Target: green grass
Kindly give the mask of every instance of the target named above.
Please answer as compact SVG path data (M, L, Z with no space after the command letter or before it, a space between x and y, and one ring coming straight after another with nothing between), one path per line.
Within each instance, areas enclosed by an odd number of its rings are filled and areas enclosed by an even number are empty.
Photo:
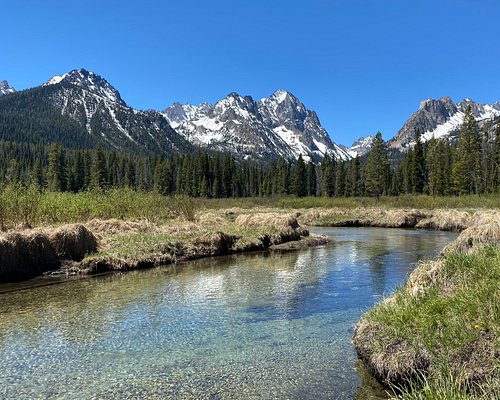
M425 350L429 355L432 372L423 382L413 382L402 398L415 398L410 396L425 389L426 397L415 397L428 399L461 398L473 387L478 387L482 378L489 383L479 390L477 396L481 398L500 393L500 359L493 357L500 349L500 247L486 247L471 253L454 253L447 256L443 265L432 272L429 263L418 271L421 275L418 280L422 288L418 295L411 294L411 288L407 286L397 291L391 301L382 302L364 315L363 320L383 328L372 345L377 351L388 352L390 345L404 341L417 351ZM451 397L446 397L449 392Z
M120 258L132 260L140 260L156 256L154 255L169 253L178 246L177 243L185 238L173 236L169 234L133 233L131 234L124 234L111 236L108 240L106 248L92 255L88 258Z
M54 192L40 193L32 187L26 188L16 185L10 185L0 191L0 230L14 226L38 226L48 224L54 224L84 222L95 218L104 219L147 219L153 221L162 221L167 220L181 213L186 213L196 206L190 198L183 202L182 199L167 197L154 193L137 192L126 188L110 190L104 193L100 192L64 193ZM181 203L183 208L177 208Z
M498 399L500 395L498 388L495 391L495 385L499 385L493 379L475 387L473 391L463 385L462 381L451 375L444 377L440 377L431 381L422 376L415 381L411 382L409 386L404 388L397 394L392 397L393 399L404 400L485 400Z
M388 208L404 208L435 209L439 208L450 209L498 208L500 199L500 195L495 195L475 196L477 195L465 196L435 197L424 195L402 195L397 197L382 197L378 202L376 198L366 197L342 198L310 197L299 198L293 197L287 197L275 200L276 205L285 208L329 208L334 207L351 209L359 207L366 208L377 207Z
M155 222L168 220L179 215L193 221L196 210L215 210L239 207L244 209L263 208L279 208L292 209L315 208L340 208L344 209L367 208L412 208L425 209L446 208L463 209L498 208L500 197L496 195L481 196L441 197L434 198L424 195L408 195L396 197L382 197L379 202L374 198L342 198L308 197L300 198L288 196L276 197L238 198L221 199L189 198L185 196L166 197L156 193L135 191L125 188L112 189L105 192L59 193L40 192L33 186L26 188L19 185L9 185L0 189L0 230L16 226L38 226L48 224L56 224L82 222L95 218L104 219L147 219Z
M290 196L246 198L238 199L233 198L227 199L197 199L198 204L203 208L212 209L219 209L236 207L243 208L265 207L298 209L307 208L337 208L352 209L360 207L363 208L407 208L430 209L473 209L484 208L493 209L498 208L500 200L500 195L491 195L477 196L478 195L462 196L434 197L426 195L403 195L396 197L381 197L380 200L370 197L341 197L337 198L319 197L302 197L302 198Z
M216 225L204 225L200 223L191 223L187 221L180 221L176 220L173 224L167 223L155 226L156 230L149 232L125 232L112 235L106 235L106 242L99 252L92 254L88 259L117 258L132 260L140 260L152 258L166 254L172 254L177 249L188 248L192 242L199 238L216 232L220 232L237 237L240 245L252 242L265 235L272 237L280 234L285 228L270 224L264 224L260 226L242 226L235 223L228 215Z

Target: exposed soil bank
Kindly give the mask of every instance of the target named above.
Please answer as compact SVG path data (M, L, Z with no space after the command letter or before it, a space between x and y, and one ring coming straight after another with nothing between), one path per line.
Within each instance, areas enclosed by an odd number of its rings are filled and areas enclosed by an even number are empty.
M411 387L409 399L422 385L426 385L427 394L444 393L450 398L499 398L500 394L500 307L500 213L492 212L474 213L467 223L472 224L464 230L455 241L444 249L444 256L434 261L423 263L414 270L405 286L367 312L356 326L353 340L358 354L372 374L383 383L390 386Z
M86 254L97 251L97 242L95 236L82 225L76 224L64 226L52 231L37 230L9 233L0 237L0 282L9 282L29 279L56 268L60 265L62 260L70 259L75 260L82 259Z
M236 216L232 214L225 216L210 214L202 214L196 223L178 220L165 225L156 225L147 221L95 220L88 222L85 226L80 224L64 226L60 228L10 233L0 237L0 282L21 281L45 274L53 276L64 275L89 275L115 271L123 271L148 268L189 260L236 253L265 250L270 248L283 251L311 246L327 242L329 238L313 235L309 236L309 232L301 227L295 217L288 214L266 213L255 213ZM285 246L294 241L294 246Z
M109 271L148 268L184 260L249 251L264 250L283 243L297 243L278 247L277 250L294 249L303 246L321 244L325 239L302 240L309 235L299 224L322 226L347 226L427 229L469 232L469 237L463 239L460 246L468 248L473 241L488 241L491 233L482 238L466 228L488 224L493 232L496 226L494 221L499 219L499 211L479 211L395 209L356 208L352 209L303 209L291 214L284 210L271 209L255 211L236 209L200 213L196 222L173 220L158 225L146 220L131 221L119 220L92 220L84 224L75 224L53 229L43 229L6 233L0 237L0 282L10 282L28 279L61 267L58 273L71 274L91 274Z
M493 210L486 210L471 212L456 210L428 210L406 209L391 209L358 208L349 210L343 209L323 209L301 210L299 219L303 222L310 225L320 226L365 227L408 228L449 231L454 231L459 232L471 226L477 225L482 220L487 220L500 217L500 212Z

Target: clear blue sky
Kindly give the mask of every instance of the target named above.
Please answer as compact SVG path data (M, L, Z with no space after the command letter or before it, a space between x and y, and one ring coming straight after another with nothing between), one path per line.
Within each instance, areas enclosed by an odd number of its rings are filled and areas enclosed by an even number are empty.
M0 80L7 79L17 90L39 85L54 75L82 67L100 74L118 89L127 103L136 108L162 110L175 101L198 104L203 101L215 102L233 91L259 99L279 88L290 90L309 108L317 111L322 123L336 142L348 145L356 138L381 131L386 139L392 137L423 99L448 95L455 101L468 97L485 104L500 100L500 0L374 1L297 0L127 1L107 1L3 0L2 4Z

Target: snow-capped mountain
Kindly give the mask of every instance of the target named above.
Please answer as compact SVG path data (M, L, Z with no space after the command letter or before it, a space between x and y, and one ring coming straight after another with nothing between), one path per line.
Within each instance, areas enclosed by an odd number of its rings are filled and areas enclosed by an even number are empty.
M370 135L368 136L359 138L359 139L354 142L348 150L349 153L353 158L357 156L362 156L366 154L370 151L372 144L372 143L374 136Z
M482 123L490 121L500 116L500 104L496 103L492 105L477 103L470 99L466 99L454 104L450 97L442 97L439 99L428 99L421 102L419 109L413 114L389 143L389 147L399 150L405 150L413 143L415 131L418 130L421 132L423 141L429 141L432 137L439 138L448 137L452 138L456 136L463 122L464 113L467 105L471 106L473 114L478 122Z
M3 95L13 93L17 92L16 91L13 87L10 86L6 80L4 80L0 82L0 96Z
M339 159L345 160L352 158L347 151L333 142L321 125L316 112L308 110L292 93L279 89L269 97L256 101L251 97L232 93L215 104L203 103L198 106L175 103L163 112L173 128L193 144L221 151L233 152L245 158L261 159L281 157L292 160L302 155L305 160L319 160L327 152Z
M121 149L133 149L141 151L165 153L193 148L185 139L172 129L162 114L156 111L139 111L128 107L121 97L119 92L101 76L83 69L78 69L59 76L55 76L45 83L40 90L45 90L50 101L63 115L71 118L82 125L91 136L103 141L112 148Z
M73 70L65 74L53 77L43 84L43 86L55 85L61 83L71 84L72 85L77 86L93 95L121 105L126 106L125 102L121 98L119 92L104 79L100 76L84 69L80 69L76 70Z

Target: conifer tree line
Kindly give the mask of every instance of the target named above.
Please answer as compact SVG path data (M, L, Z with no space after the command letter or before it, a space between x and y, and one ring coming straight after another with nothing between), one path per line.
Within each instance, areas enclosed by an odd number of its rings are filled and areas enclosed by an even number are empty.
M137 156L99 148L79 150L65 148L60 145L23 144L12 142L0 142L0 187L7 184L35 185L41 190L78 192L86 190L104 191L111 188L126 187L142 191L155 191L164 195L183 194L195 197L220 198L231 197L282 196L288 195L303 196L353 197L366 196L380 197L384 195L417 194L421 193L437 196L494 193L500 192L500 124L492 134L480 131L469 107L465 113L464 121L458 140L454 142L443 139L432 139L426 143L422 143L420 132L415 132L414 144L400 160L390 165L387 147L380 132L375 135L370 152L364 158L357 157L348 161L336 160L327 154L319 165L304 161L301 155L295 163L280 159L264 164L251 161L240 161L230 154L211 153L201 150L194 154L179 154L169 157L155 155Z

